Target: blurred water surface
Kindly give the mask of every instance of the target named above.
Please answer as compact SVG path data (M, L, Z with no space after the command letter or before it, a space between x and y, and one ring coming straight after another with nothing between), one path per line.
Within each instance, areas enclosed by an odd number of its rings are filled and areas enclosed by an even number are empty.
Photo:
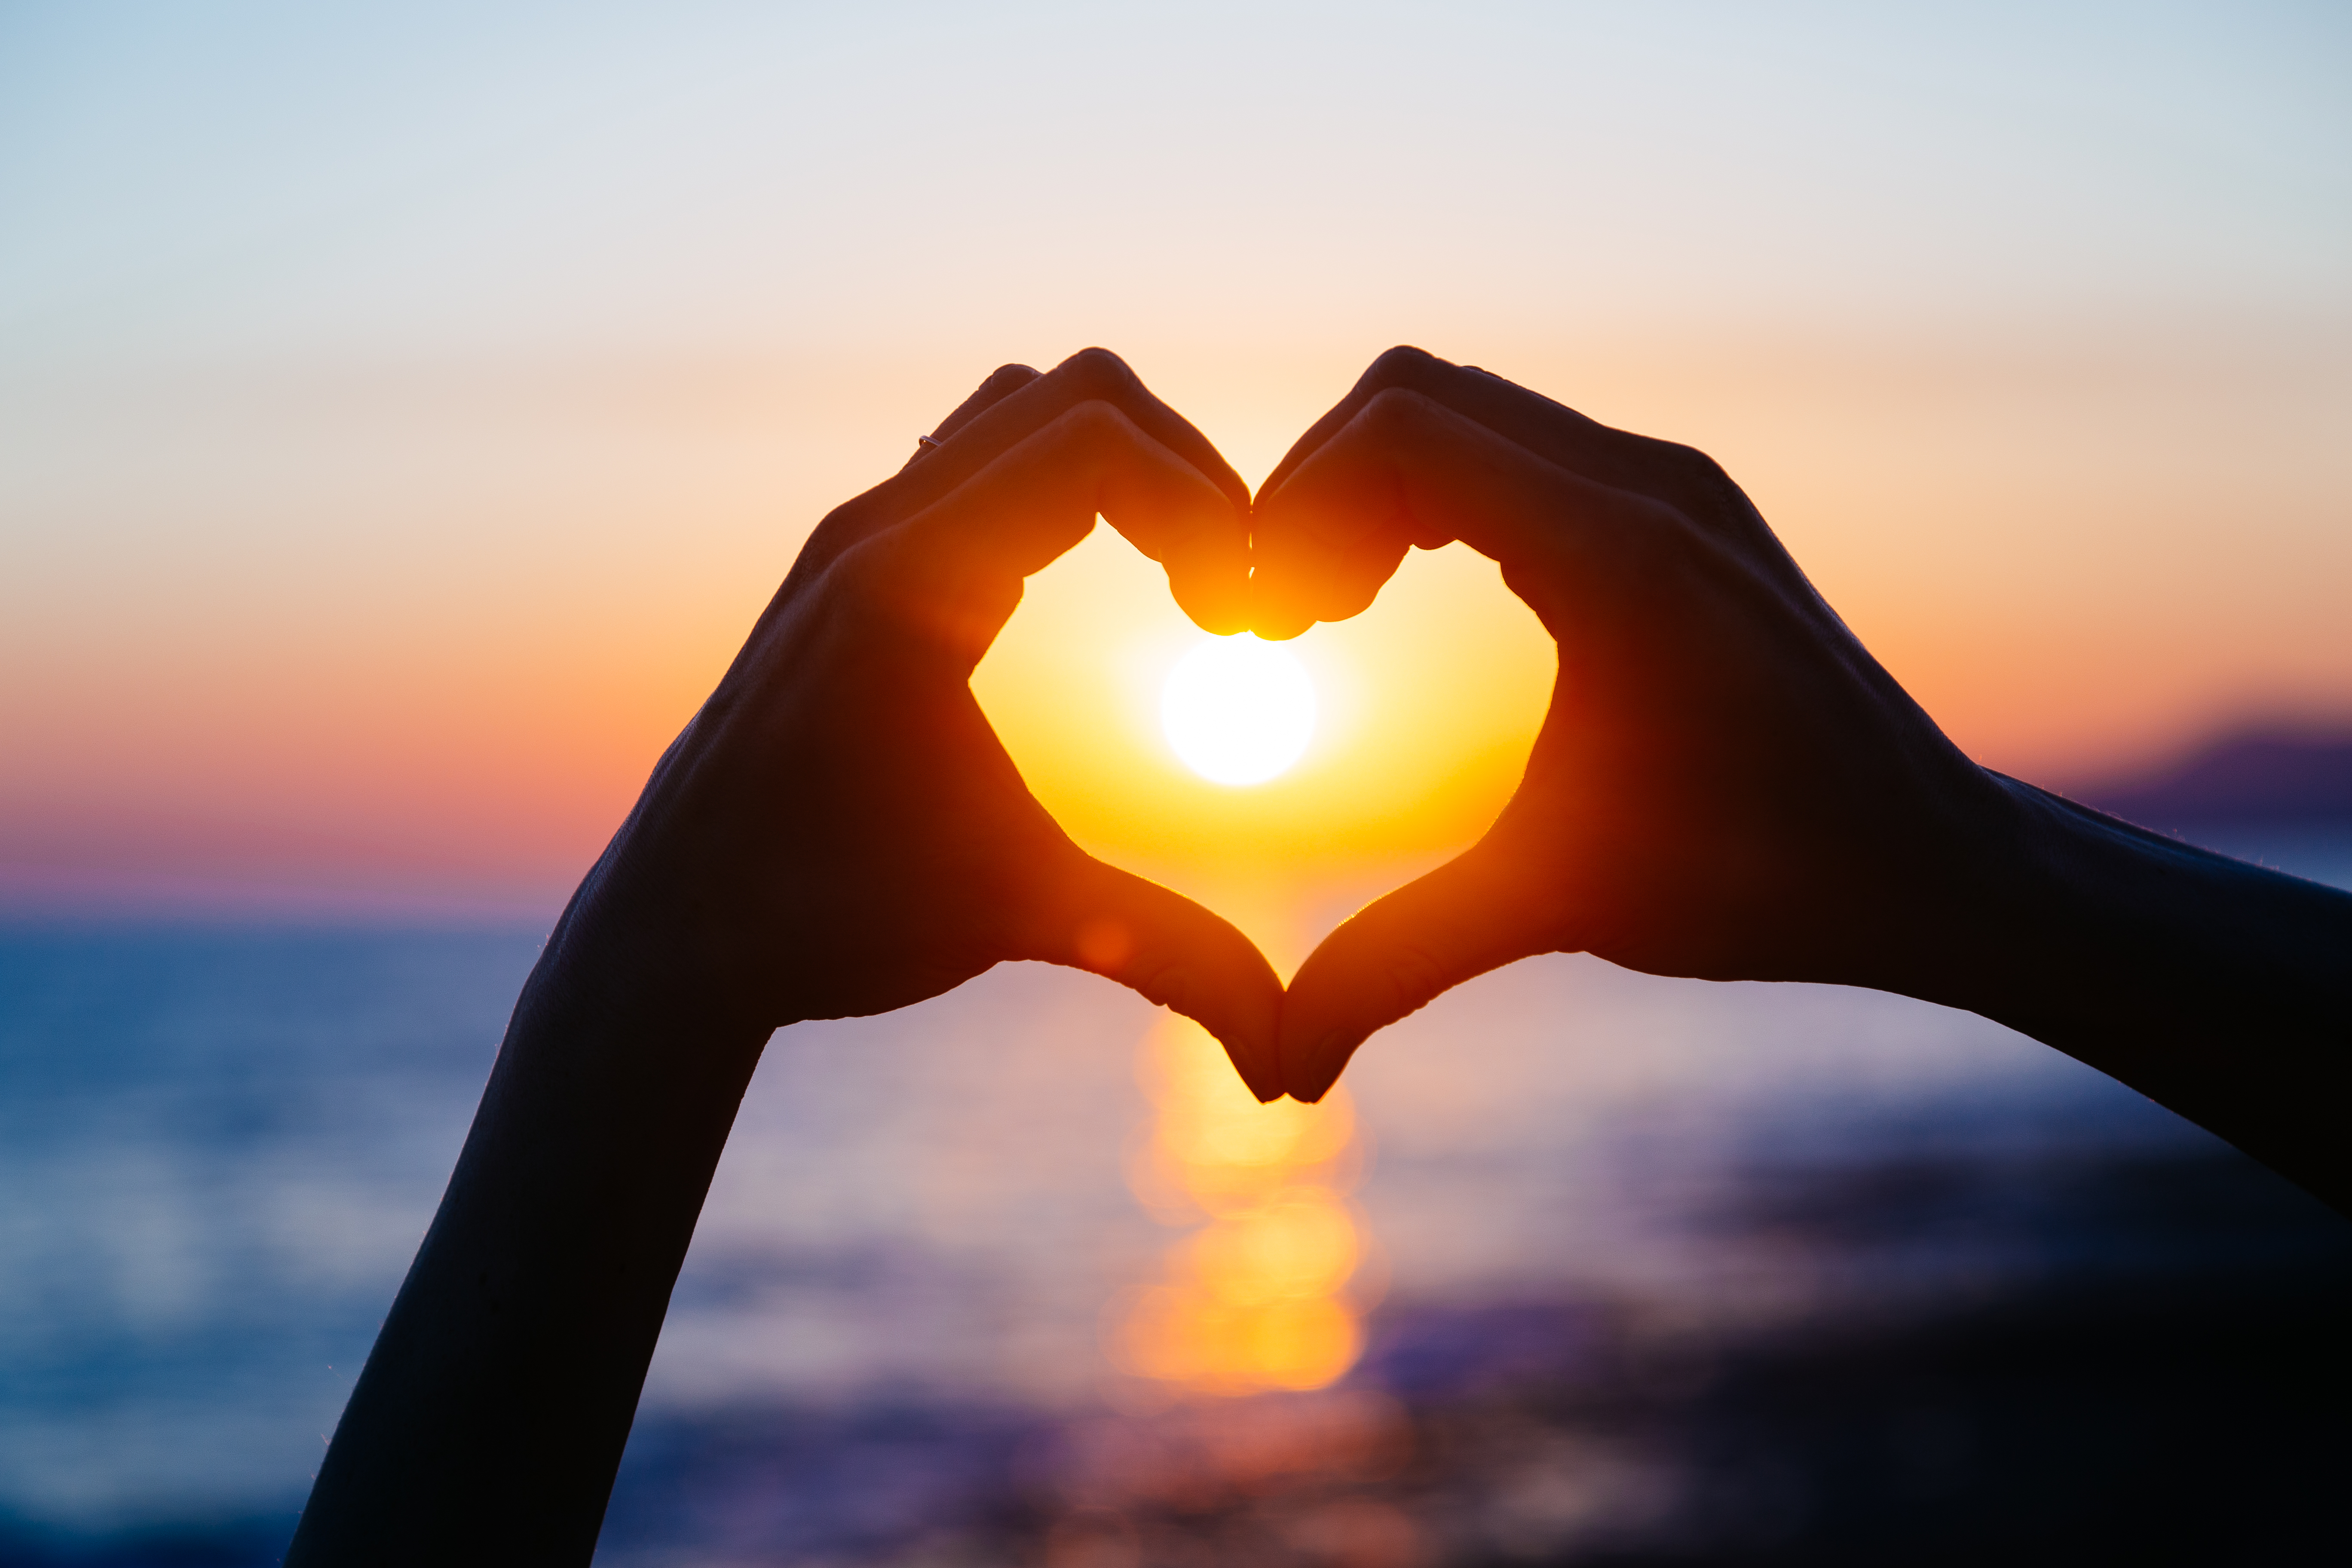
M1947 1540L1954 1552L2155 1521L2159 1544L2202 1541L2194 1520L2268 1519L2279 1544L2310 1547L2352 1384L2332 1328L2352 1304L2352 1226L2170 1115L2055 1053L1971 1016L1842 988L1681 984L1563 957L1517 965L1464 988L1371 1042L1349 1073L1356 1142L1318 1175L1360 1240L1344 1299L1362 1334L1337 1383L1245 1397L1198 1396L1123 1357L1119 1325L1188 1235L1144 1175L1156 1009L1091 976L1021 964L889 1017L794 1027L772 1042L739 1121L674 1303L605 1534L606 1563L1118 1563L1885 1561L1886 1541ZM344 1397L446 1179L538 936L530 931L16 926L0 932L0 1563L100 1564L275 1562ZM2341 883L2352 880L2352 844L2320 838L2231 847Z

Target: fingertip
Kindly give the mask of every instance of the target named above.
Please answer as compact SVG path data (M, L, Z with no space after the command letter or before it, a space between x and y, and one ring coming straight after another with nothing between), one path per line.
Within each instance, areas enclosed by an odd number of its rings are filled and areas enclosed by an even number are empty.
M1225 588L1191 584L1180 588L1172 574L1170 580L1171 595L1189 618L1204 632L1218 637L1229 637L1252 629L1252 619L1244 595Z
M1286 1087L1292 1097L1308 1105L1322 1101L1370 1032L1344 1027L1325 1031L1299 1061L1294 1079L1291 1068L1286 1066Z
M1253 1049L1238 1047L1234 1040L1217 1036L1238 1076L1256 1101L1261 1104L1270 1103L1283 1097L1285 1090L1277 1073L1267 1066L1271 1055L1261 1057Z
M1218 1040L1241 1079L1261 1104L1280 1098L1285 1089L1279 1051L1282 988L1280 979L1249 939L1202 910L1200 918L1224 929L1203 928L1192 939L1190 953L1171 966L1150 972L1149 957L1131 948L1118 965L1097 969L1170 1010L1192 1020ZM1141 966L1129 966L1129 957L1142 958Z
M1265 570L1261 565L1250 578L1244 598L1244 626L1235 629L1247 629L1266 641L1288 641L1299 637L1317 624L1317 617L1276 594L1262 576Z
M1251 628L1252 615L1246 544L1239 535L1225 540L1206 530L1168 552L1162 563L1171 597L1191 620L1212 636L1227 637Z
M1072 850L1074 860L1027 919L1007 954L1071 964L1128 986L1149 1001L1193 1020L1220 1042L1244 1084L1262 1104L1283 1094L1279 1045L1284 988L1271 963L1243 931L1202 906L1171 890Z
M1315 617L1286 613L1267 614L1262 611L1254 611L1244 627L1263 640L1277 642L1294 640L1317 625Z
M1361 913L1329 936L1298 969L1285 994L1279 1023L1277 1054L1283 1082L1290 1095L1307 1103L1317 1103L1329 1091L1365 1041L1418 1005L1383 978L1387 968L1379 951L1364 944Z
M1168 1005L1172 1010L1192 1018L1218 1040L1241 1080L1259 1104L1268 1103L1282 1097L1285 1090L1276 1048L1276 1023L1271 1012L1263 1020L1241 1021L1229 1016L1213 1018L1171 1001Z
M1144 554L1162 565L1171 595L1187 616L1213 636L1228 636L1248 629L1251 556L1246 507L1223 492L1197 463L1137 427L1114 407L1109 416L1119 422L1119 440L1108 443L1113 457L1104 473L1097 510Z
M1095 934L1099 928L1090 927L1079 942L1080 966L1129 986L1149 1001L1193 1021L1217 1040L1246 1088L1260 1103L1269 1102L1284 1094L1278 1051L1279 983L1268 966L1262 977L1252 973L1245 961L1238 973L1218 973L1228 966L1212 962L1210 978L1204 981L1192 968L1171 968L1147 974L1135 973L1129 962L1135 954L1132 934L1117 927L1115 938Z
M1254 945L1249 948L1235 984L1219 992L1222 1016L1214 1019L1196 1018L1219 1039L1246 1087L1261 1104L1279 1099L1286 1092L1278 1044L1283 990L1279 980Z
M1203 514L1171 540L1161 561L1172 599L1196 625L1213 636L1224 637L1250 630L1252 615L1248 536L1244 517L1220 499L1217 506L1204 506Z
M1350 1011L1358 992L1332 971L1328 955L1319 951L1304 963L1283 995L1275 1051L1280 1079L1286 1092L1305 1103L1315 1103L1326 1094L1356 1046L1371 1033Z

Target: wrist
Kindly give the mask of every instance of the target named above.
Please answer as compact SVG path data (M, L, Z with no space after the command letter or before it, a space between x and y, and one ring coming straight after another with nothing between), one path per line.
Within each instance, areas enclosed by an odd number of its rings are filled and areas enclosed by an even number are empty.
M1974 1011L2045 1040L2063 1029L2084 993L2105 990L2107 984L2093 972L2108 968L2113 954L2101 952L2117 933L2111 888L2094 873L2105 822L2034 786L1989 769L1981 769L1990 805L1981 830L1968 846L1971 895L1956 912L1959 919L1947 994L1934 999Z
M2258 952L2242 951L2226 921L2214 921L2212 902L2242 868L2226 858L2126 824L2015 778L1982 768L1990 805L1966 846L1968 895L1956 901L1951 956L1937 1000L1970 1009L2053 1044L2160 1024L2167 1011L2168 973L2184 963L2229 969L2261 961Z
M1818 977L1895 993L2005 1019L2018 976L2016 940L2028 922L2050 903L2056 881L2048 823L2036 792L1948 750L1950 765L1937 765L1927 786L1912 792L1913 805L1868 850L1862 881L1868 893L1845 900L1851 916L1839 937L1845 956L1832 961Z
M763 966L745 949L744 921L726 919L711 906L718 900L680 889L634 865L625 827L578 888L552 931L524 989L517 1017L536 1006L637 1037L704 1039L716 1046L751 1041L754 1049L793 1015L778 1010L773 994L782 963L772 952Z
M1948 1001L1995 1018L2173 1103L2166 1087L2177 1078L2201 1079L2227 1062L2250 1063L2275 1053L2319 1047L2341 1056L2352 1043L2352 895L2225 857L2134 826L2021 782L1992 773L2012 804L2017 826L2005 853L1989 857L1990 898Z

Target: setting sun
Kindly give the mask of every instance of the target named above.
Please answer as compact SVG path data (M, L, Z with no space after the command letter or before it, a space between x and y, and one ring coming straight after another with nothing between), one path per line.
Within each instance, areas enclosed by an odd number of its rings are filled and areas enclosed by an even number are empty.
M1280 773L1298 759L1313 734L1317 712L1316 691L1305 669L1288 650L1245 635L1203 640L1178 661L1167 677L1161 698L1162 728L1171 745L1189 768L1213 782L1232 785L1257 784Z

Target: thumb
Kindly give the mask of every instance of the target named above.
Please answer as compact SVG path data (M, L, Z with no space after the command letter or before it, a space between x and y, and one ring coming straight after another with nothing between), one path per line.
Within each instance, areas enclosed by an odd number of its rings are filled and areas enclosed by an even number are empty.
M1554 950L1553 929L1528 878L1492 847L1491 837L1457 858L1368 905L1325 938L1295 974L1283 1003L1278 1036L1282 1080L1292 1097L1312 1104L1327 1093L1358 1047L1374 1032L1417 1010L1454 985L1518 959Z
M1244 1081L1261 1102L1278 1099L1284 1090L1275 1046L1283 987L1269 962L1244 933L1204 907L1166 888L1074 850L1069 861L1046 881L1033 908L1016 922L1010 956L1065 964L1103 975L1200 1023L1221 1041Z

